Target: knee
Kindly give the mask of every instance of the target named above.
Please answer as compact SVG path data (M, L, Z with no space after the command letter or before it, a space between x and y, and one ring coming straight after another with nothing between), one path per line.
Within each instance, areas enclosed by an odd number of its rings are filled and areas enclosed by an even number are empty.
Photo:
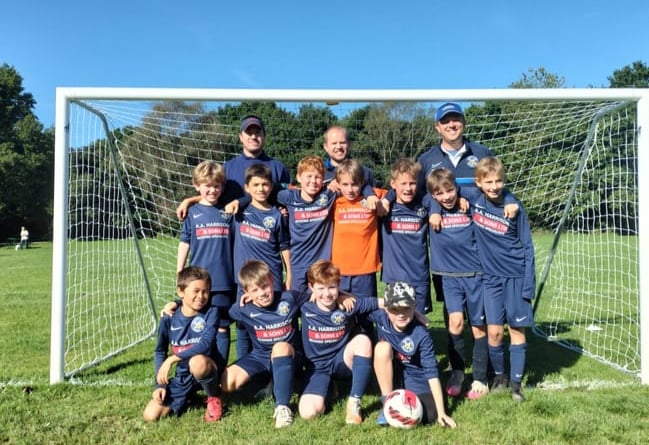
M233 375L231 375L226 368L222 374L220 382L221 390L228 393L232 392L236 390L236 382Z
M483 338L487 335L486 330L484 326L472 326L471 331L472 329L472 335L474 339L479 339Z
M271 358L286 356L294 356L294 349L289 343L285 342L279 342L274 344L271 352Z
M502 327L498 326L496 327L489 327L488 331L488 335L489 343L493 345L497 345L503 342L504 338L504 333Z
M374 358L375 362L380 361L392 360L392 354L393 354L391 345L385 341L379 341L376 345L374 349Z
M302 397L299 402L298 409L299 414L302 419L309 420L324 414L325 408L324 403L324 399L321 401L316 399L322 399L319 397L313 397L308 395Z
M449 313L449 319L448 328L450 333L454 335L458 335L463 332L464 324L464 319L462 313Z
M162 412L162 407L157 403L152 400L146 407L143 413L143 420L146 422L155 422L161 418Z
M190 358L189 363L189 368L190 372L193 376L197 378L201 378L208 375L212 368L211 360L205 355L200 354Z
M364 357L371 357L372 353L372 345L371 341L367 335L363 334L358 334L352 339L353 351L354 355L358 355Z

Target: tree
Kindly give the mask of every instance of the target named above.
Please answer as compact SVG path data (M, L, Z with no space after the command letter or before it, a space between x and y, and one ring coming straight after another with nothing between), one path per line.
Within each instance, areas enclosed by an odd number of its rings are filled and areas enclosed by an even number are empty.
M543 66L535 69L529 68L527 73L523 73L521 79L510 84L510 88L561 88L565 87L565 77L549 72Z
M612 75L608 77L611 88L645 88L649 87L649 67L643 61L637 61L620 69L614 71Z
M22 84L23 80L14 67L4 64L0 68L0 187L3 191L0 201L0 241L10 236L16 236L21 225L27 226L33 238L37 239L51 236L53 183L53 158L54 134L52 130L44 131L42 125L31 111L35 104L32 94L24 92Z

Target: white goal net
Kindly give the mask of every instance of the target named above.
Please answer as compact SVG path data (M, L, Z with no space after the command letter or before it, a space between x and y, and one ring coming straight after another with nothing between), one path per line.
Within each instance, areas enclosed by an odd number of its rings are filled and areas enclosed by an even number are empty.
M194 194L190 172L203 158L222 162L241 153L237 127L242 116L251 113L260 115L266 123L266 152L284 162L294 178L297 161L306 154L322 154L322 134L331 124L346 126L351 140L351 155L372 169L381 187L387 187L390 165L400 157L416 157L439 140L433 126L435 107L450 99L465 106L468 138L489 146L506 165L509 187L525 205L534 233L539 288L535 302L537 333L628 372L641 374L641 219L638 102L647 91L597 90L374 91L319 91L59 89L57 93L57 148L53 288L52 368L50 380L54 382L75 374L153 335L160 306L173 298L179 224L174 209L183 198Z

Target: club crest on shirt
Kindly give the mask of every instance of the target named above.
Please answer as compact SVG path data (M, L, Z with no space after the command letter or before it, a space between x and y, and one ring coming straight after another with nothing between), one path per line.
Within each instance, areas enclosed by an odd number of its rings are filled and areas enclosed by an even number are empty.
M324 194L320 194L322 195L319 195L316 201L317 205L321 206L325 206L327 204L328 200L327 196Z
M418 217L422 218L426 217L427 213L427 211L425 208L421 207L417 209L417 213Z
M271 228L274 226L275 222L275 218L271 216L268 216L263 219L263 226L266 228Z
M466 158L466 162L469 167L474 168L476 167L479 161L479 160L476 156L472 155Z
M346 319L346 318L345 314L341 311L339 310L335 310L331 315L330 319L332 323L336 325L340 325L344 323Z
M190 326L192 331L197 332L201 332L205 329L206 323L205 319L204 318L200 316L196 316L191 322Z
M414 351L414 343L411 337L407 337L402 340L400 344L401 348L404 352L410 353Z
M227 213L224 211L220 211L220 217L224 220L228 220L231 216L231 214Z
M280 302L277 309L277 313L280 315L284 316L289 314L290 310L290 305L287 301L284 301Z

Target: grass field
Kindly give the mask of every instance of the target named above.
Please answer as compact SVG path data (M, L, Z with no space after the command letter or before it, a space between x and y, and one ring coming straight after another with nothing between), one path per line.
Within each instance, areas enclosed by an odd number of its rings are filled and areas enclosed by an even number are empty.
M166 419L156 424L144 424L141 413L151 393L153 339L83 374L74 382L49 386L49 356L51 243L34 243L33 249L17 252L9 247L0 248L0 268L4 311L0 321L0 443L33 444L185 443L318 444L342 443L531 444L637 444L646 443L649 436L649 387L643 386L634 377L530 335L525 393L529 401L515 405L507 394L491 395L477 401L449 400L449 410L459 425L455 431L434 426L407 431L378 427L374 424L379 407L375 385L363 401L366 420L359 428L344 425L344 399L325 416L309 423L298 418L290 428L275 431L271 418L273 402L269 399L254 402L246 393L226 397L227 415L217 425L202 422L203 410L200 401L182 417ZM446 366L445 341L440 306L436 306L430 319L442 369Z

